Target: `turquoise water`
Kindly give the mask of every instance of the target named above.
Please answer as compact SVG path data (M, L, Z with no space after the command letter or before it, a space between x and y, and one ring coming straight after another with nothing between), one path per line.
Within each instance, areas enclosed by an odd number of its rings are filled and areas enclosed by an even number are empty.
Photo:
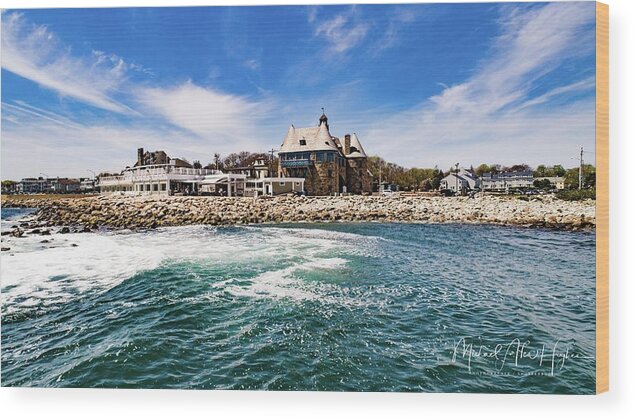
M2 253L2 386L239 389L356 391L594 393L595 282L594 234L468 225L330 224L221 228L197 226L161 229L149 232L91 233L53 235L50 243L41 244L42 237L11 239L11 251ZM518 342L524 344L521 354L517 352Z

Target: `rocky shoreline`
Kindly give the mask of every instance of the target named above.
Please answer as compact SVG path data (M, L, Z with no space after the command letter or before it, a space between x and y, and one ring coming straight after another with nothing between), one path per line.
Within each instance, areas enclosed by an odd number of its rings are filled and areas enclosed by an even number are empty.
M98 229L141 229L199 224L218 225L317 222L379 222L488 224L551 228L578 231L592 231L595 227L595 201L591 200L577 202L563 201L550 196L538 196L531 199L501 196L480 196L472 199L464 197L394 196L305 197L285 196L252 198L147 196L143 197L95 196L76 198L60 198L3 197L2 207L32 207L40 209L31 220L15 226L12 235L21 236L29 230L37 229L40 233L54 227L61 233L87 231Z

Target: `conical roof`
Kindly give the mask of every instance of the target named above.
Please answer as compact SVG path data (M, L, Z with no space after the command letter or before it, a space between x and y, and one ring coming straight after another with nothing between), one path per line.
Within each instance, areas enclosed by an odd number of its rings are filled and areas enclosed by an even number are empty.
M350 144L350 153L345 157L356 158L363 157L363 158L367 157L367 156L356 134L357 133L353 133L351 137Z

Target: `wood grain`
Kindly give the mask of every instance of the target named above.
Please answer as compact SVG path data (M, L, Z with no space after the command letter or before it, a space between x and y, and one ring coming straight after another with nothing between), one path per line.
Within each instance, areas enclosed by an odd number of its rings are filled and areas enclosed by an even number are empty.
M596 2L596 157L597 173L596 228L596 352L596 394L606 392L609 388L609 21L609 10L608 5Z

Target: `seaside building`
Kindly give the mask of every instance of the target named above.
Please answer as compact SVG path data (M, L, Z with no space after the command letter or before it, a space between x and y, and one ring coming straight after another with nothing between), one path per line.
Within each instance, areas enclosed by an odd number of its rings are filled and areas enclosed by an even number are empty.
M507 192L511 190L524 189L532 188L534 180L532 171L523 171L519 172L484 173L480 179L483 191L498 192Z
M147 195L215 195L232 197L237 196L248 196L271 195L286 193L298 193L304 191L304 178L290 178L268 177L268 166L264 165L262 161L255 163L254 168L235 168L227 172L211 169L196 169L184 159L172 159L163 151L145 152L140 148L137 154L137 161L133 167L128 167L118 174L103 174L98 177L98 186L102 194Z
M440 182L440 189L452 191L458 195L464 195L470 191L474 190L480 187L480 181L475 174L462 168L461 167L457 173L451 173L445 177Z
M360 194L371 192L371 175L368 170L367 156L356 134L346 134L343 139L331 135L327 116L322 113L318 126L302 128L290 127L278 153L279 157L278 172L280 178L305 178L305 193L309 195L330 195L342 193Z
M128 167L119 174L99 176L98 183L101 193L121 193L131 195L164 195L181 193L187 194L196 192L199 184L207 175L213 175L219 173L219 171L207 169L194 169L192 165L184 159L177 158L172 159L164 151L144 152L143 148L139 148L137 152L137 160L133 167Z
M37 178L23 178L16 186L16 192L20 194L28 194L50 192L50 185L49 180L41 177Z
M15 189L17 193L24 194L55 193L70 193L79 192L81 183L79 179L65 178L47 178L39 177L37 178L24 178L16 184Z
M80 178L80 191L83 192L94 192L96 189L96 180L93 178Z
M81 183L79 179L60 178L50 179L50 191L54 193L72 193L79 192Z
M269 165L263 158L261 159L256 159L252 165L229 168L225 168L223 172L232 173L243 174L252 179L262 179L271 176Z

